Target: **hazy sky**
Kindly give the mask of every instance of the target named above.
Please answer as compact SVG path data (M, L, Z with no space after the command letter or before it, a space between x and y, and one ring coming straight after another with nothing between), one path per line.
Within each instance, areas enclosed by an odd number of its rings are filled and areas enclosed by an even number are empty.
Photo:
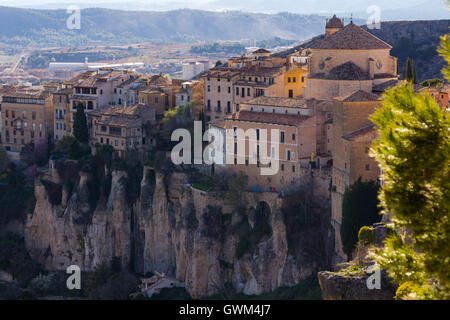
M0 5L50 9L61 8L65 8L70 5L78 5L83 8L86 7L101 7L126 10L170 10L184 8L211 10L239 10L253 12L262 12L271 13L282 12L303 13L307 14L316 13L320 14L341 13L347 13L352 12L361 17L366 13L366 9L372 5L377 5L386 16L394 15L400 19L403 10L406 20L410 16L417 16L417 19L424 18L450 18L450 14L445 5L446 0L335 0L0 0Z

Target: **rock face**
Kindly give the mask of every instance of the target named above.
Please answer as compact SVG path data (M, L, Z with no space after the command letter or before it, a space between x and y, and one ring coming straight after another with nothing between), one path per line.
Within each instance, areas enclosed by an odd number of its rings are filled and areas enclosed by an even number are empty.
M322 293L322 297L327 300L393 300L397 287L391 280L386 271L377 269L374 263L368 254L368 250L366 247L362 252L361 261L356 264L355 261L344 263L336 266L334 272L330 271L322 271L318 273L318 278ZM386 226L387 220L383 222L372 224L372 229L375 237L372 245L379 248L382 247L389 231Z
M245 214L238 214L226 200L223 193L205 192L193 188L186 184L187 178L183 173L162 174L145 167L138 200L132 206L126 202L126 173L113 171L112 175L111 190L106 204L98 204L93 210L89 204L89 175L81 174L80 181L73 194L69 195L64 186L59 204L52 204L48 188L37 178L35 191L37 200L34 214L29 217L26 229L26 244L32 256L50 269L64 269L73 264L79 265L83 270L91 270L101 262L108 263L114 257L120 258L123 266L141 274L156 271L168 274L183 282L192 297L197 298L225 292L231 285L234 290L248 294L259 294L272 291L281 286L291 286L328 266L325 253L327 240L334 238L327 227L329 216L324 214L321 225L299 225L299 230L307 229L311 231L306 237L301 231L295 239L297 249L303 245L311 247L310 242L315 244L310 253L292 249L293 244L288 235L283 200L273 193L244 193L248 207ZM247 242L248 238L252 239L251 245ZM242 252L237 254L239 247Z
M390 281L385 271L379 271L380 277L380 284L379 288L375 287L369 288L367 282L372 282L372 278L369 277L376 275L374 271L373 275L369 272L361 274L354 274L346 275L335 272L323 271L318 273L319 282L322 292L322 297L326 300L392 300L395 293L395 286Z

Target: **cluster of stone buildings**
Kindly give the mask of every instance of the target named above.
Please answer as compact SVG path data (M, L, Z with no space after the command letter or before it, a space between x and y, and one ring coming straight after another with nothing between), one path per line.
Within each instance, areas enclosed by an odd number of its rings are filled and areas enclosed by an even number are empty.
M101 69L87 71L61 83L53 82L39 88L3 86L0 91L1 111L0 115L2 144L7 151L19 153L26 144L37 142L41 138L53 137L56 142L65 136L73 134L73 126L74 116L79 106L84 108L87 118L91 145L106 144L113 146L116 156L123 157L130 151L151 151L155 145L154 135L155 123L162 119L164 112L178 105L184 105L193 102L202 106L203 85L198 81L169 80L161 75L149 76L126 70L119 70L111 68L99 68Z

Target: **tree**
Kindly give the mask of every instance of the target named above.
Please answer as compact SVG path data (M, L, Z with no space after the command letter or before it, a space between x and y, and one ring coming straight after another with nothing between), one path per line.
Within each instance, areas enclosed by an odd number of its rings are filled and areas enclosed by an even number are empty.
M77 107L77 110L74 117L73 130L74 135L77 140L82 143L84 143L88 141L89 137L86 115L85 114L83 105L80 102Z
M217 60L215 64L215 67L219 67L224 64L222 62L221 60Z
M405 68L403 74L403 79L408 81L409 82L416 84L416 71L415 64L414 60L413 60L408 57Z
M9 166L10 162L7 154L4 148L0 144L0 173L4 172Z
M361 227L369 225L380 221L381 215L380 217L378 206L379 202L377 196L379 186L373 181L363 182L360 177L356 182L346 189L343 200L342 211L342 223L340 231L343 247L343 251L349 256L350 256L358 240L358 233Z
M444 80L436 78L434 79L429 79L425 80L420 83L421 86L428 87L439 88L443 86L444 82Z
M375 251L374 257L381 267L386 268L389 274L399 285L396 298L441 299L450 299L450 260L448 243L450 243L450 141L449 137L450 127L450 115L440 108L434 99L427 94L416 94L409 83L389 89L384 95L382 107L376 111L371 118L378 128L380 136L373 146L373 153L384 172L384 183L379 196L384 214L390 214L394 232L387 238L384 248ZM450 40L448 35L443 37L440 52L450 63ZM450 70L448 66L443 71L449 81Z

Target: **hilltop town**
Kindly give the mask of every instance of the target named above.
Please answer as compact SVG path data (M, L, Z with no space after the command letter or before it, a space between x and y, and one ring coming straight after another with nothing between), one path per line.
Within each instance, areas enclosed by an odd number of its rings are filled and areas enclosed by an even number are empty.
M350 21L347 25L335 15L326 21L323 40L282 57L261 48L251 54L234 57L190 79L176 80L158 74L150 76L126 68L104 67L87 71L61 82L51 82L39 88L3 85L0 89L1 144L13 162L20 163L26 150L50 141L57 151L69 137L73 138L80 107L86 119L88 141L79 141L93 156L105 145L112 150L111 185L110 195L104 209L115 213L112 219L98 215L99 206L94 211L92 223L115 225L114 244L108 252L92 244L96 231L84 228L81 237L59 229L51 236L45 211L53 212L55 221L68 214L77 217L71 206L83 197L84 186L89 184L86 170L79 168L79 177L71 192L57 166L58 161L68 160L56 152L48 157L49 162L36 168L36 209L27 219L27 245L34 256L49 269L62 269L77 254L84 269L92 270L102 257L120 257L123 265L133 260L131 252L143 259L135 266L141 273L156 271L159 278L150 283L163 283L159 279L168 274L166 282L184 283L194 298L218 293L220 285L202 275L202 264L212 265L228 276L239 290L251 294L270 292L283 285L294 285L311 274L320 266L327 267L349 259L344 252L340 233L344 192L357 181L381 183L382 177L379 166L370 153L371 144L377 137L377 131L369 116L380 106L383 92L402 82L398 73L397 58L391 55L392 46ZM301 190L313 204L305 206L306 210L327 212L332 234L327 233L331 257L326 262L304 258L312 263L307 267L298 259L292 265L288 260L296 251L273 240L273 248L259 248L274 253L279 264L264 277L246 265L249 276L226 265L236 263L248 249L235 257L221 247L213 254L195 260L197 253L176 248L175 243L188 247L188 231L178 228L169 213L182 216L183 209L192 201L194 220L205 237L214 238L215 208L220 207L224 215L230 214L230 224L234 224L234 213L240 207L214 187L217 175L234 179L245 176L246 182L240 191L243 198L236 200L250 203L255 213L270 220L271 237L281 229L275 217L266 218L287 206L287 199ZM194 181L187 179L189 168L178 166L168 180L162 168L170 165L171 143L164 131L172 115L181 110L189 110L191 120L203 121L203 130L209 129L225 138L220 150L224 161L211 165L200 165L201 179ZM120 184L125 174L120 166L131 158L142 165L144 170L137 201L130 205L117 200L123 189ZM433 87L413 86L417 92L429 92L443 108L448 109L450 85L443 85ZM137 253L126 241L138 232L131 226L142 231L140 241L150 244ZM50 205L51 192L47 180L60 187L61 198ZM279 168L274 175L261 175L261 167L272 167L274 159L279 162ZM77 241L82 242L80 252L67 255L62 253ZM281 232L287 240L293 227L284 220ZM117 208L127 214L127 221L135 219L125 230ZM211 215L213 222L198 222L200 211ZM255 130L255 136L226 135L240 131ZM269 257L257 261L266 268L272 267ZM70 235L74 238L65 244L54 238ZM271 131L279 130L279 141L272 140ZM146 203L143 194L148 191L153 203ZM265 153L259 149L262 143L270 145ZM236 241L224 237L223 243L230 241L236 247ZM77 199L71 197L77 187L79 195ZM243 154L237 150L240 144L245 145ZM156 194L168 201L157 202ZM216 250L197 244L208 252ZM153 175L154 185L145 179ZM153 208L149 217L142 213ZM252 226L258 224L258 218L253 218ZM48 247L51 252L43 258ZM278 271L282 276L275 280ZM187 183L190 191L183 189Z

